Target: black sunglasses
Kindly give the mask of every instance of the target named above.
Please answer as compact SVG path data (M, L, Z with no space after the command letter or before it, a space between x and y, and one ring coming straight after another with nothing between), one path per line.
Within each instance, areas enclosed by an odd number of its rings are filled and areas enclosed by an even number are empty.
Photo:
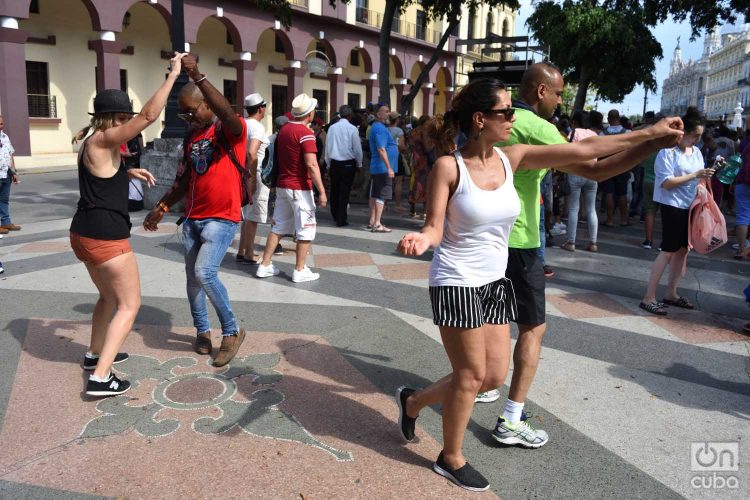
M492 109L484 111L483 113L488 114L499 115L503 115L506 120L510 120L514 116L516 109L510 106L503 109Z
M192 112L186 112L184 113L179 113L176 115L178 118L183 120L189 123L195 120L195 114Z

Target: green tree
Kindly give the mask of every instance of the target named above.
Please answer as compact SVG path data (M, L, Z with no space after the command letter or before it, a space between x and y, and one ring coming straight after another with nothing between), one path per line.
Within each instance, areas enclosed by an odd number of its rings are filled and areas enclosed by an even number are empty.
M460 22L462 5L469 10L476 10L482 3L494 8L503 5L516 9L520 6L518 0L423 0L418 2L414 0L387 0L383 15L379 39L380 64L379 71L379 101L390 104L390 62L389 58L391 33L394 17L397 11L403 13L411 4L419 3L428 20L437 20L446 17L447 24L433 53L412 85L409 93L404 96L400 105L402 110L408 109L424 83L429 77L429 73L438 60L449 38Z
M604 0L602 6L615 10L623 10L640 9L643 13L645 23L652 26L666 20L671 16L678 21L689 20L693 30L693 37L722 23L734 23L740 15L750 18L750 0L673 0L669 1L659 0Z
M644 14L638 5L616 10L599 5L596 0L585 0L578 2L567 0L561 3L546 0L535 4L536 10L528 19L527 25L538 41L550 47L552 61L559 66L568 80L579 85L573 106L574 110L583 109L590 86L596 88L598 97L614 102L620 102L639 84L655 93L657 85L654 77L655 69L655 60L663 57L661 45L653 36L644 21Z

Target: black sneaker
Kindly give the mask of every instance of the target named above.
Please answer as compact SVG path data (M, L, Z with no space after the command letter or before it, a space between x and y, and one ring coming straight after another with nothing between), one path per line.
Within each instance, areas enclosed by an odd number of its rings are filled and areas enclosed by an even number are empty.
M111 374L107 381L102 382L94 381L89 377L86 388L86 394L90 396L96 396L103 397L117 395L126 392L130 389L131 383L125 380L121 380L112 373Z
M92 358L85 356L84 361L82 366L84 370L93 370L96 368L98 361L98 355L96 358ZM122 362L128 359L129 355L126 353L117 353L113 362L115 364Z
M399 408L399 417L398 419L399 427L402 437L408 442L414 441L415 433L415 425L416 419L407 415L406 410L406 402L409 396L415 392L415 390L402 386L397 389L395 398Z
M433 465L433 470L440 475L445 477L460 487L470 491L479 492L488 490L490 485L484 476L471 466L468 462L461 468L454 470L444 462L442 450L437 460Z
M284 255L284 250L281 244L277 244L277 246L275 250L274 251L273 255L278 255L276 256L283 255Z
M643 240L645 241L641 244L642 248L647 249L652 249L652 242L649 240Z
M548 265L544 265L543 268L544 276L548 278L550 278L554 276L555 274L554 270Z

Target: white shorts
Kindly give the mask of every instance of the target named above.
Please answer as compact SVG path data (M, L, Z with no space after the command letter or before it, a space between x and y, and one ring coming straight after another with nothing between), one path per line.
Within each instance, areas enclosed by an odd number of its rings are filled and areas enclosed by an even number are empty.
M276 188L276 199L273 218L272 232L281 235L295 235L298 240L311 241L315 238L316 230L316 217L313 191L296 190L284 188Z
M268 222L268 204L270 193L270 189L261 182L261 172L259 168L256 177L256 189L252 197L252 201L253 203L242 208L243 220L259 223L264 223Z

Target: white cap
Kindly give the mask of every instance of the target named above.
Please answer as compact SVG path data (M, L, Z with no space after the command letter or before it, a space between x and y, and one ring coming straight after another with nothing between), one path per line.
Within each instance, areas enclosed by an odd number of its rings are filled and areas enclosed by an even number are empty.
M305 92L295 97L292 103L292 107L291 112L293 116L297 118L302 117L307 115L316 109L318 103L317 99L309 97Z
M244 107L253 107L266 103L260 93L254 93L245 97L244 102Z

